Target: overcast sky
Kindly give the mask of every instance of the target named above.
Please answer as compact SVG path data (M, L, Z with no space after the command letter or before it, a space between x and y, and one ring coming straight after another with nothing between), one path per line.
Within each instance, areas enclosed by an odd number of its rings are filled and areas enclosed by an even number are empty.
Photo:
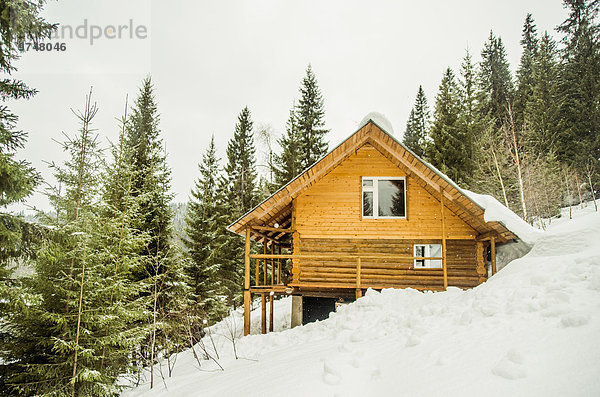
M522 27L527 11L533 14L539 33L547 30L556 37L554 28L564 20L566 13L560 0L381 1L216 1L67 0L49 2L45 14L47 20L69 26L85 38L69 37L69 31L51 43L66 43L65 51L28 51L16 65L20 69L15 75L40 91L33 100L14 102L9 105L20 117L19 127L29 133L29 140L19 156L32 162L49 184L54 183L46 162L64 160L65 155L54 140L61 139L62 132L72 136L79 126L70 109L81 109L91 85L99 110L94 125L105 145L119 134L116 119L122 114L126 95L132 103L144 76L152 75L161 119L160 125L173 173L172 187L177 202L187 201L190 189L198 175L197 165L213 133L221 158L241 108L248 105L256 126L270 126L276 135L281 134L308 63L312 64L325 100L325 115L331 148L353 132L364 115L372 111L383 113L393 124L396 137L400 139L419 84L423 85L431 108L444 69L450 65L456 72L468 47L476 62L491 29L504 40L513 72L517 66L521 51L519 42ZM43 209L49 209L41 190L26 203ZM101 37L90 43L90 35L108 29L108 37ZM121 38L115 37L119 25L128 27L121 29ZM141 34L129 36L131 28Z

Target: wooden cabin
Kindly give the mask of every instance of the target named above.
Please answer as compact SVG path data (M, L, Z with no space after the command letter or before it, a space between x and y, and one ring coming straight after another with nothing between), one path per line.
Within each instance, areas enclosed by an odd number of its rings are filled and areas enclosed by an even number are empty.
M406 148L372 119L312 166L228 227L230 231L245 236L244 333L250 333L250 307L252 295L261 295L262 309L262 332L267 332L266 303L270 297L269 328L272 331L273 295L293 294L292 325L302 322L297 311L303 304L321 299L332 301L359 298L367 288L413 288L421 290L444 290L449 286L468 288L482 284L488 277L488 256L492 274L496 271L495 246L516 239L516 235L499 222L485 222L483 209L473 201L450 179ZM260 253L251 249L251 239L263 245Z

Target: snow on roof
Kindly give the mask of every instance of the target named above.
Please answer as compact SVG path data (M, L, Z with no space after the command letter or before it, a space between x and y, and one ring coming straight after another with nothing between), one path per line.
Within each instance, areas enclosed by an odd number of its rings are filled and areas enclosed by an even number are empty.
M391 135L394 135L394 131L391 123L387 117L381 113L377 112L370 112L362 119L358 126L358 130L365 126L369 121L373 121L378 126Z
M526 243L531 245L542 235L542 231L531 226L520 217L502 204L492 196L479 194L465 189L462 191L474 202L484 209L484 220L487 222L499 222L515 234Z

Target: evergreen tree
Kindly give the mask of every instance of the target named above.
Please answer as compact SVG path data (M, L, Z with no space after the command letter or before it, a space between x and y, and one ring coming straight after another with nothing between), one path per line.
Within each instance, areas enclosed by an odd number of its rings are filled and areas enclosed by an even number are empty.
M522 125L524 121L524 114L526 106L531 98L533 90L533 65L537 56L539 41L537 37L535 24L532 15L528 13L526 17L522 32L521 46L522 46L522 53L519 66L517 70L517 87L515 95L513 110L515 118L516 125Z
M500 129L502 125L508 118L508 107L511 102L513 94L513 85L505 50L501 38L495 37L491 31L490 35L481 53L482 59L480 66L479 80L480 90L480 102L482 117L486 117L493 121L496 128Z
M274 170L275 178L275 183L277 187L283 186L302 172L301 157L301 144L295 104L294 103L290 112L286 125L286 134L280 138L278 142L282 149L282 153L274 158L276 166Z
M222 213L225 217L226 223L221 225L221 234L224 240L219 260L220 264L218 276L229 305L234 307L240 301L242 289L244 258L244 244L241 237L230 233L226 230L226 226L254 207L257 203L257 179L255 153L253 134L253 124L249 110L246 106L238 116L238 120L235 126L234 135L227 145L227 163L225 167L225 174L220 183L220 190L224 192L224 200L220 206Z
M424 157L426 146L426 139L428 135L429 123L429 111L425 94L422 86L419 86L414 106L410 113L403 139L403 144L420 157Z
M135 196L141 197L141 209L143 218L140 225L140 230L147 232L150 237L150 241L146 250L146 254L152 256L164 256L171 248L170 242L171 234L170 227L172 216L169 206L172 196L170 192L170 170L166 162L166 156L158 127L159 119L151 78L149 77L144 80L127 126L125 140L128 155L125 160L131 173L132 191Z
M558 150L558 132L557 127L559 119L559 108L558 85L559 68L556 44L546 32L541 39L537 55L532 66L532 89L531 96L525 108L525 123L529 131L529 144L534 153L547 154Z
M101 161L97 138L90 125L97 109L89 94L86 100L85 110L78 114L82 126L78 135L64 143L63 147L69 154L69 158L62 167L54 165L55 176L62 189L50 190L48 196L56 215L43 219L53 227L37 256L33 275L24 280L27 304L21 310L10 317L10 330L14 336L9 347L11 368L7 381L13 392L29 395L80 396L96 396L113 395L118 392L116 379L127 370L132 346L140 335L129 328L132 318L141 313L129 304L135 291L127 276L128 270L136 261L136 256L123 255L127 250L118 251L117 247L128 247L137 242L131 238L130 229L116 219L103 217L100 210L99 194Z
M5 77L1 77L0 83L0 145L0 318L4 317L8 311L16 309L10 305L21 300L21 294L17 286L18 282L12 276L16 263L20 260L35 254L35 248L31 245L38 240L39 232L36 227L26 222L22 218L7 211L6 206L21 201L29 196L42 179L29 162L15 159L16 152L24 147L27 134L17 128L18 117L4 104L10 100L28 99L35 95L37 91L29 87L21 80ZM0 2L0 72L6 77L17 70L15 64L19 57L19 46L28 41L36 43L49 36L55 27L39 16L42 11L45 1L40 1L35 3L15 2ZM0 395L3 391L2 361L0 358ZM2 344L5 334L0 326L0 345Z
M253 133L253 124L249 110L246 106L238 116L238 121L235 126L234 135L232 139L228 142L227 151L227 157L228 161L225 167L227 182L226 194L229 201L233 203L235 212L231 215L233 219L241 215L253 207L257 204L256 180L257 178L255 152Z
M154 381L154 364L159 351L169 354L182 348L182 338L186 331L181 317L185 304L186 285L183 264L173 240L172 229L172 211L170 205L172 198L170 191L171 172L166 160L166 155L160 135L158 112L151 77L144 80L126 127L124 142L125 164L123 169L131 174L124 177L131 180L131 194L137 204L137 213L134 217L140 236L145 236L145 245L139 253L144 264L131 274L132 281L142 283L145 287L140 296L147 298L147 329L145 344L141 346L141 356L148 361L151 371L151 386Z
M478 112L479 108L479 104L477 100L478 95L475 65L473 64L471 56L468 50L467 50L462 62L461 67L459 83L459 93L460 113L458 123L458 129L464 137L465 152L466 156L464 159L464 168L465 174L461 177L465 181L470 179L474 168L473 161L476 149L475 144L476 135L481 132L482 127Z
M187 236L184 241L190 260L185 269L192 289L190 296L196 306L202 309L202 314L212 321L219 319L224 313L224 307L219 297L220 291L218 280L220 243L222 245L222 226L225 222L219 206L224 203L217 185L219 173L219 160L217 156L213 137L199 167L200 175L191 193L192 197L188 205L185 230Z
M434 118L430 136L431 142L427 150L428 158L435 166L454 180L460 182L465 178L466 158L467 156L464 135L464 131L459 130L459 119L460 107L458 101L458 86L455 80L454 74L450 68L447 68L443 76L436 99Z
M309 63L300 91L301 96L296 111L296 120L300 142L300 165L303 170L308 168L324 155L328 152L328 143L324 140L325 136L329 130L325 129L324 112L324 101L315 76Z
M596 19L600 3L594 0L565 0L564 5L569 11L569 16L558 28L559 32L564 33L562 57L562 66L559 78L559 95L561 99L560 113L561 117L559 128L560 133L557 150L560 159L581 169L588 159L600 159L600 99L600 41L599 28Z

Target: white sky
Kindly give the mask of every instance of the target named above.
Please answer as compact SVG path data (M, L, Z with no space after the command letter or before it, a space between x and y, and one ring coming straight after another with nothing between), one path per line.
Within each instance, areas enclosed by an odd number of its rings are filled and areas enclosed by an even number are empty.
M247 105L256 124L269 125L277 135L281 134L307 65L311 63L324 96L330 148L353 132L364 115L372 111L382 112L390 119L400 139L419 84L423 84L431 108L444 69L450 65L456 72L468 46L476 62L491 29L504 40L513 72L517 66L521 51L519 41L526 12L532 12L540 33L546 30L555 35L554 29L567 16L561 1L487 0L410 2L406 1L219 1L65 0L48 4L45 15L49 21L76 26L84 24L101 26L133 24L147 26L147 39L99 39L91 46L88 39L63 39L67 47L65 52L27 52L16 65L20 70L14 75L40 91L33 100L10 103L10 107L20 116L19 127L29 133L29 140L19 156L32 162L48 183L54 183L46 162L60 162L66 157L54 139L61 139L61 133L74 134L78 125L69 108L80 109L91 85L100 110L94 122L103 142L117 137L118 129L116 119L122 114L125 96L132 102L144 77L152 74L161 120L160 125L173 172L172 187L176 201L186 201L194 181L198 177L197 165L213 133L222 158L238 114ZM48 210L47 201L39 191L26 204Z

